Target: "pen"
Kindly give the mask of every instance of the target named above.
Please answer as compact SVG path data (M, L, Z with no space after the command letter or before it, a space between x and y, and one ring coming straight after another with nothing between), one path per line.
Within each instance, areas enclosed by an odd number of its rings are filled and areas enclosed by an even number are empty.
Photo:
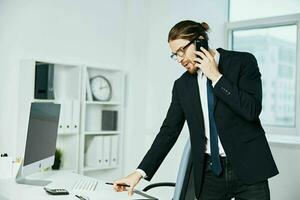
M81 196L77 195L74 196L78 198L81 200L88 200L88 198L85 198Z
M116 184L119 186L130 187L130 185L124 184ZM113 183L108 182L104 183L108 185L113 185Z

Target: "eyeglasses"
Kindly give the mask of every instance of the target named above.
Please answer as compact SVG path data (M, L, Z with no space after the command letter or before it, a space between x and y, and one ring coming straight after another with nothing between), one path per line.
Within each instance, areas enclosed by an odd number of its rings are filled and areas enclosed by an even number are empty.
M181 47L174 53L172 53L170 57L172 57L170 58L176 61L178 58L179 57L177 56L182 57L185 55L185 52L187 48L188 47L199 37L194 38L196 39L191 40L188 44L183 47Z

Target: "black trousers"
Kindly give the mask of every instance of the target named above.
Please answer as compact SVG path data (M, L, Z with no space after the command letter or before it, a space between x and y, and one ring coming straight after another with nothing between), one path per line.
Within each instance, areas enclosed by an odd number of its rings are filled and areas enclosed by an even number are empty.
M214 175L211 170L211 163L210 156L206 154L206 163L204 175L203 185L201 193L199 200L230 200L233 198L236 200L270 200L270 193L269 189L268 180L267 180L250 185L243 184L234 172L231 165L229 161L226 157L221 157L222 169L222 173L218 176Z

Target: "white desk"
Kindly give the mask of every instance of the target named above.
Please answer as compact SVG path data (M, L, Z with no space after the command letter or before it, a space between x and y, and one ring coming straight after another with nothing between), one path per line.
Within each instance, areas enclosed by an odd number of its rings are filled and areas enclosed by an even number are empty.
M52 187L60 187L60 185L64 185L64 188L68 190L70 194L68 195L55 196L47 194L44 190L43 187L18 184L12 179L4 180L0 180L0 200L52 200L52 199L59 200L79 200L75 195L75 194L79 195L88 196L90 200L116 200L145 199L149 199L145 197L137 194L135 194L130 198L126 192L115 192L112 187L113 186L108 185L104 185L101 190L95 191L89 191L75 192L70 189L66 187L66 182L69 182L70 188L74 182L79 178L84 176L69 172L55 172L57 173L44 174L42 175L44 179L53 181L47 187L51 188ZM41 180L41 175L38 175L34 178L40 178Z

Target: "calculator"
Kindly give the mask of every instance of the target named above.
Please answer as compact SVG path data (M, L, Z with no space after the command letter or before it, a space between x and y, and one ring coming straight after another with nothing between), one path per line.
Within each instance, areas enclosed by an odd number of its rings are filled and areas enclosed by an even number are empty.
M66 189L62 189L56 188L58 189L52 189L45 187L44 186L44 190L49 194L54 195L69 195L69 193Z

